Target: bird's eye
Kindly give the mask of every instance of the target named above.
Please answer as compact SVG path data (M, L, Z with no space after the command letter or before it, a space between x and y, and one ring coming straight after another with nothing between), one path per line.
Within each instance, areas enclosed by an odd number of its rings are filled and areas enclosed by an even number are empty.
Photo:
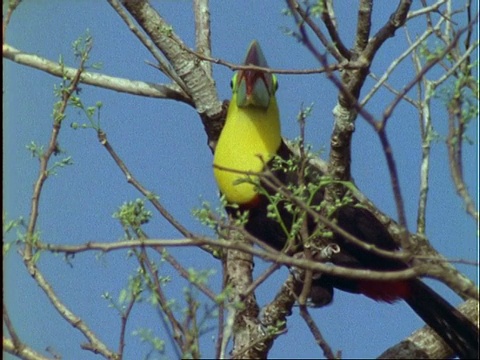
M274 93L278 90L278 86L279 86L277 79L277 78L274 74L272 77L273 81L273 85Z
M233 90L234 86L234 85L236 82L237 74L239 73L235 73L231 80L230 85L230 86Z

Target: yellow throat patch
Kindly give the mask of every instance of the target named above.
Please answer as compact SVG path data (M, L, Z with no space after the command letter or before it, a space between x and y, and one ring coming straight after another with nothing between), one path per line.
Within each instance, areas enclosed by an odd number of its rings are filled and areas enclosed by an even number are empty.
M235 92L229 106L226 121L215 150L214 159L214 175L221 192L230 203L245 204L251 202L256 197L257 193L253 184L240 181L249 177L245 174L239 173L240 172L261 172L268 161L275 155L281 144L281 133L278 108L274 95L270 99L270 104L266 109L252 106L238 107ZM225 169L232 169L239 172L234 172Z

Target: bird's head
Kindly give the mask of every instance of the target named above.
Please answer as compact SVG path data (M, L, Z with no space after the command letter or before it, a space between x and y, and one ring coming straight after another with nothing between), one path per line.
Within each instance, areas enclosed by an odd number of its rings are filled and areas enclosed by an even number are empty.
M232 89L237 106L241 108L248 107L253 107L267 109L271 100L274 96L278 86L276 77L272 74L261 71L251 70L239 70L234 76L231 83ZM266 68L268 65L258 42L255 39L250 45L243 65L253 65Z

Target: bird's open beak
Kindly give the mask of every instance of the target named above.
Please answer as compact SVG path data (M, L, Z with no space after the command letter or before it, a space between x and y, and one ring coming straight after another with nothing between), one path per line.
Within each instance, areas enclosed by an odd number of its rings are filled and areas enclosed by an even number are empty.
M236 86L237 95L236 99L238 107L243 107L252 106L267 109L270 103L270 99L274 94L274 82L272 74L253 70L240 70L237 75ZM261 67L269 67L260 46L256 40L253 40L249 48L243 65L255 65Z

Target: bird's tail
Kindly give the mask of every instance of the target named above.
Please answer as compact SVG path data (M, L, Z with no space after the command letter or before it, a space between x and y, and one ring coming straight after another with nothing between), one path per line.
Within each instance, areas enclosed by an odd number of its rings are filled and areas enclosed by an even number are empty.
M460 358L465 359L479 359L479 330L472 322L429 287L420 280L415 280L410 283L411 287L410 295L404 299L414 311L443 339Z

